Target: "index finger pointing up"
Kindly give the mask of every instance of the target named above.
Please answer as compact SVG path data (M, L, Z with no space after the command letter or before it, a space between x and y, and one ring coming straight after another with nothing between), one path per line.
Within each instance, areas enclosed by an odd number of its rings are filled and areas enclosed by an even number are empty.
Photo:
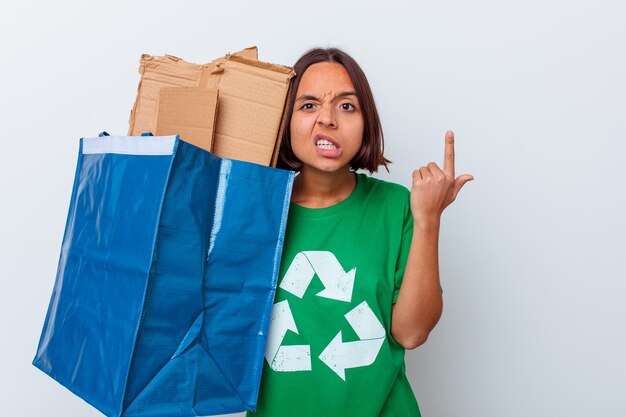
M454 140L454 133L450 130L446 132L445 139L444 165L443 163L444 172L450 177L454 179L455 177L455 163Z

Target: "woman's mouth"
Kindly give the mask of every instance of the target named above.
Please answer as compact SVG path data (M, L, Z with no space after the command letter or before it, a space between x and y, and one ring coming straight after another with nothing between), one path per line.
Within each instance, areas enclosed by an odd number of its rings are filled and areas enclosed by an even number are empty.
M330 141L326 139L318 139L316 142L316 147L323 149L335 149L337 148L335 144Z
M317 134L314 141L316 152L321 156L327 158L336 158L342 155L342 149L338 142L333 138L327 135Z

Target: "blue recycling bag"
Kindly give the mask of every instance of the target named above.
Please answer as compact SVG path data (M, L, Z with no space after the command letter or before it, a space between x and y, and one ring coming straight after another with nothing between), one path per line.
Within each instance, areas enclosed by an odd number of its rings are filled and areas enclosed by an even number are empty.
M255 410L293 180L291 172L218 157L181 140L176 136L160 137L103 137L82 139L56 280L40 341L33 364L108 416L191 416L221 414Z

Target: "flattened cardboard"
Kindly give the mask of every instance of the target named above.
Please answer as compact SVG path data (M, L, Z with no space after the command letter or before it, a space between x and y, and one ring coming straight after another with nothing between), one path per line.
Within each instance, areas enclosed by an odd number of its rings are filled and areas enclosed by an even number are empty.
M136 136L146 132L155 133L158 108L159 90L164 87L200 87L204 79L204 87L208 87L207 80L212 72L216 69L217 65L229 57L240 56L253 60L258 57L258 48L251 47L217 59L207 64L201 65L190 63L172 55L156 56L145 54L141 56L139 71L141 78L138 87L136 100L130 115L128 136Z
M132 113L129 134L136 135L146 131L156 131L164 126L159 121L159 89L170 87L196 87L202 89L219 89L218 107L211 151L221 157L242 160L259 164L275 166L285 110L285 104L294 73L293 68L257 61L246 57L256 57L256 48L249 48L241 52L218 59L209 64L197 65L172 56L154 57L147 55L142 56L140 71L142 78L139 85L137 99ZM181 120L169 120L165 123L169 125L182 125ZM191 127L198 127L198 119L194 119ZM207 138L200 140L204 149L207 143ZM181 138L186 139L181 130ZM206 124L201 124L202 128L206 128ZM179 96L178 101L185 100Z
M218 87L220 92L218 116L214 138L213 153L222 157L243 160L264 165L271 165L281 129L285 103L291 80L294 74L293 69L283 66L255 61L233 56L223 64L224 71L219 74Z
M218 91L209 89L188 87L167 87L161 89L159 94L156 136L162 136L179 135L181 139L185 141L208 151L212 149L213 136L217 109Z

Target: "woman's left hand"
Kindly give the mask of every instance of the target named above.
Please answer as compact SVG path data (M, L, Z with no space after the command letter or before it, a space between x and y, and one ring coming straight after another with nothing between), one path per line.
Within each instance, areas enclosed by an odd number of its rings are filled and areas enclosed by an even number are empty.
M417 224L439 222L442 213L447 206L453 202L461 189L467 182L475 179L472 175L464 174L455 179L455 170L454 135L452 131L447 131L445 137L445 147L444 164L443 171L434 161L413 172L413 178L411 190L411 208L414 220Z

